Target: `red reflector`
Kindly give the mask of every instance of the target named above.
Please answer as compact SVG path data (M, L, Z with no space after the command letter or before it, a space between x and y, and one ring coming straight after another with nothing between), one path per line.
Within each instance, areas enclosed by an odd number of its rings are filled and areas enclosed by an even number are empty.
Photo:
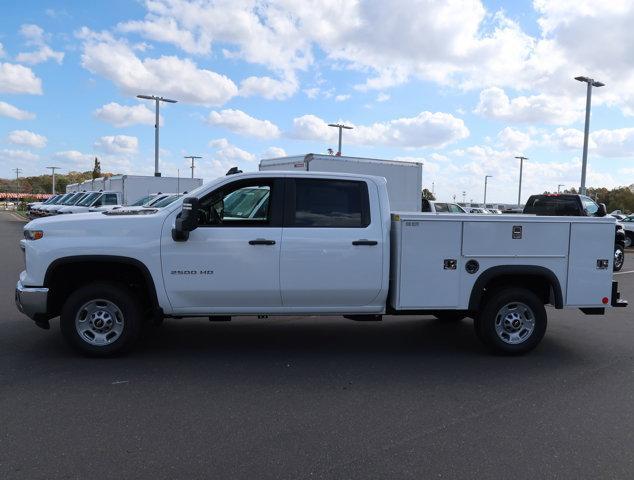
M604 304L608 304L609 300L609 298L607 297L603 297L602 302Z

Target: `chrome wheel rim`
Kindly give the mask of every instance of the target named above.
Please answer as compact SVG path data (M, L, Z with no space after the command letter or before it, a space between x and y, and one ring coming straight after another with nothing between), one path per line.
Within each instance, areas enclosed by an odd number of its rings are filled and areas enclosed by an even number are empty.
M103 299L96 299L85 303L78 311L75 320L75 327L77 332L81 339L91 345L102 346L111 344L117 340L123 332L125 324L124 316L119 308L111 301Z
M535 328L535 318L534 311L524 303L514 302L503 306L498 312L495 319L495 329L498 336L503 342L513 345L519 344L527 340L532 334Z
M614 257L614 264L616 268L619 268L622 264L624 259L624 255L623 251L620 248L615 250Z

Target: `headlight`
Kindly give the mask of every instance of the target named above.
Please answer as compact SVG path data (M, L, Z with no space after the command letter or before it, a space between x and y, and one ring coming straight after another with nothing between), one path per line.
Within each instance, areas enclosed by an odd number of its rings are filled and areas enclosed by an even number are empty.
M42 230L24 230L24 238L27 240L38 240L44 237L42 236L44 235Z

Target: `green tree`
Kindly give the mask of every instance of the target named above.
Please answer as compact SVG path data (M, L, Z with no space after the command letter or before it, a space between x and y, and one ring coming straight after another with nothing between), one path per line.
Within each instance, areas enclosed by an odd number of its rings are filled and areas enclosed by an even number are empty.
M100 163L97 157L95 157L94 161L94 165L92 173L92 178L95 179L101 177L101 170Z
M422 199L431 200L431 201L435 201L436 199L433 193L427 189L425 188L423 188L422 193Z

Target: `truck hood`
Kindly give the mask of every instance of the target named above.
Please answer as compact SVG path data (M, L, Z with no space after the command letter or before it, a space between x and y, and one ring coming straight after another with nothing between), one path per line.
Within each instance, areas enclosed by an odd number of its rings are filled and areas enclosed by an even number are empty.
M68 236L75 234L85 234L89 232L97 234L101 231L103 232L108 231L124 229L132 222L137 223L141 223L148 226L154 223L161 225L163 220L163 215L157 215L158 211L153 211L152 214L137 215L135 211L125 215L109 215L104 212L94 212L76 213L68 215L59 215L34 219L25 225L24 229L40 229L46 232L53 232Z

